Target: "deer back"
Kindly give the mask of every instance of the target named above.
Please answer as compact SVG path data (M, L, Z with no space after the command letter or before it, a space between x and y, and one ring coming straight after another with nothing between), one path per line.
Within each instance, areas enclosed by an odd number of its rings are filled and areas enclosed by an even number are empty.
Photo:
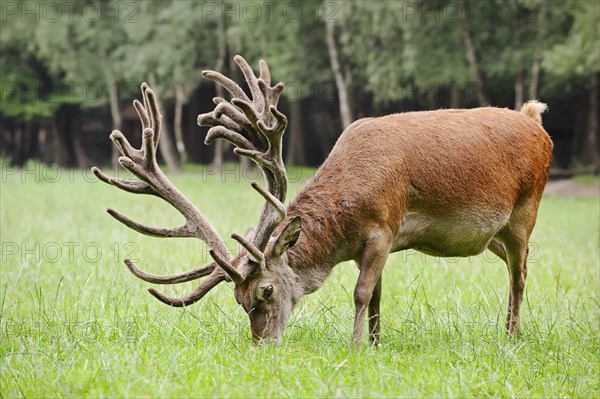
M293 252L303 252L309 263L318 263L329 257L337 257L336 261L356 259L367 236L375 227L386 226L394 233L399 230L404 216L409 212L422 212L442 218L448 215L464 213L477 213L482 221L508 214L521 197L531 195L541 197L552 158L552 141L536 119L516 111L489 107L468 110L445 110L402 113L356 121L345 130L314 178L291 204L288 213L289 217L300 216L303 220L303 234Z

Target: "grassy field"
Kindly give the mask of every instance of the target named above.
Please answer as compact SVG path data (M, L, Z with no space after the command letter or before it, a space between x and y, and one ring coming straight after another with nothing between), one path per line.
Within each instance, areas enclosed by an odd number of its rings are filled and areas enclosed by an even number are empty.
M523 336L508 341L503 330L508 284L506 265L489 253L474 258L438 259L411 252L392 254L384 271L382 309L382 349L349 350L353 315L352 293L358 270L353 264L338 265L322 289L304 299L295 310L281 346L251 344L247 317L232 297L232 285L222 284L202 301L186 309L172 309L158 302L144 290L151 285L134 278L121 263L126 256L136 258L144 269L158 273L175 272L198 266L209 259L204 245L192 239L159 239L142 236L113 220L103 210L109 206L147 224L170 226L178 224L182 217L160 200L132 195L96 181L91 174L31 164L26 171L3 168L1 189L0 344L0 397L510 397L600 397L600 308L599 199L544 198L531 244L529 271L522 321ZM172 178L175 183L195 202L225 238L255 223L261 200L235 169L217 176L194 170ZM291 175L290 198L313 171L296 169ZM191 291L193 283L164 289L172 295Z

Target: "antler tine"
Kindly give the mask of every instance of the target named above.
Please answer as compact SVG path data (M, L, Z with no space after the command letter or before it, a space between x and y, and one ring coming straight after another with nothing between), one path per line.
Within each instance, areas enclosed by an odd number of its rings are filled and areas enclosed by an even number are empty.
M130 181L122 179L114 178L107 175L102 172L96 167L92 167L92 171L95 176L100 180L108 184L113 185L125 191L138 194L142 194L157 195L157 194L152 187L146 183L141 181Z
M267 63L264 60L260 59L259 64L260 72L259 79L264 81L269 87L271 83L271 77L270 70Z
M220 119L225 116L233 121L236 125L240 127L245 131L252 131L253 127L252 123L245 116L243 112L227 101L223 101L216 106L213 112L213 114L216 119Z
M159 109L157 100L154 92L150 89L148 85L144 82L141 87L143 92L144 102L146 105L146 110L149 115L151 129L155 132L154 143L155 148L157 148L160 137L161 131L161 122L162 116Z
M244 237L243 237L238 234L234 233L230 236L234 239L241 245L245 248L249 255L255 263L261 264L264 259L264 254L260 250Z
M263 122L266 126L271 127L273 120L276 116L271 109L276 109L281 94L282 94L284 86L281 82L276 85L272 87L268 86L265 81L259 80L258 84L262 94L265 99L265 108L263 112ZM282 133L285 128L283 125Z
M216 269L191 293L181 297L170 297L152 288L147 289L151 294L160 301L168 305L175 307L182 307L191 305L201 299L213 288L221 282L226 280L225 274L220 269Z
M142 124L143 143L140 149L134 149L120 131L113 131L110 137L122 155L119 159L119 164L134 174L140 181L134 181L112 178L95 167L91 171L102 181L129 192L139 194L151 194L159 197L171 205L186 219L182 226L173 228L160 228L148 226L135 221L112 209L106 209L110 215L127 226L143 234L158 237L194 237L206 242L211 252L227 263L231 257L222 239L207 219L169 180L161 170L156 160L156 151L160 137L161 123L161 116L156 95L145 82L141 86L143 102L135 100L134 105ZM162 284L171 284L193 280L211 274L212 278L202 283L199 289L209 289L227 278L222 272L216 273L218 263L212 262L206 266L178 274L161 276L147 273L139 269L129 260L125 260L125 264L134 275L145 281ZM200 298L192 299L200 293L204 295L204 291L196 291L183 299L181 303L193 302Z
M219 115L218 119L212 112L208 112L210 113L200 114L197 120L198 125L208 126L213 127L217 126L221 126L226 128L237 133L243 130L241 126L230 118L224 113Z
M227 140L232 143L239 148L247 149L252 147L252 144L247 139L235 132L222 126L216 126L209 129L209 130L205 139L205 144L209 144L213 141L218 138L222 138Z
M231 95L235 98L241 98L249 101L249 99L243 90L232 80L226 77L219 72L207 70L208 71L202 71L201 76L216 82L222 86L229 91Z
M176 228L158 228L145 225L135 221L120 213L108 207L107 211L111 216L128 227L142 234L157 237L195 237L192 226L188 223Z
M181 273L170 275L158 275L145 272L140 269L129 259L125 259L124 262L133 275L147 282L158 284L172 284L190 281L209 275L215 270L216 266L215 261L205 266Z
M197 121L199 125L215 127L221 127L226 128L229 132L229 137L223 137L220 135L214 136L214 131L209 130L205 143L208 144L216 138L223 138L231 142L237 146L238 144L230 139L230 137L238 141L248 141L252 142L254 146L266 147L266 140L253 124L254 123L251 119L247 118L230 103L224 100L220 99L216 108L211 112L199 115ZM248 103L244 100L233 98L232 102L242 101ZM215 132L224 132L220 129ZM246 113L240 106L243 112Z
M241 284L245 280L246 276L241 273L228 261L220 256L219 254L212 250L208 251L214 260L220 267L229 277L233 281L237 284Z
M133 102L134 107L136 110L142 124L142 129L149 128L150 126L150 120L145 108L144 107L140 102L139 100L135 99Z
M246 79L246 81L251 92L253 101L258 111L262 112L265 106L265 100L262 96L261 91L258 86L258 82L257 78L251 68L247 62L242 56L236 55L233 59L242 71Z
M286 209L283 203L277 198L272 194L254 181L251 185L258 193L262 195L265 200L272 205L272 206L277 212L281 221L284 219L287 213Z
M135 160L138 161L142 159L143 155L142 151L133 148L129 142L122 133L118 130L113 130L109 136L119 151L122 155Z

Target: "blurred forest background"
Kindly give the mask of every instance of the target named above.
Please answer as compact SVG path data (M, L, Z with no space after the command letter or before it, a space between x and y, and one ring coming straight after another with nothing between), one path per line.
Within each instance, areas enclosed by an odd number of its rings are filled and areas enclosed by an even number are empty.
M235 158L222 144L206 147L203 142L207 129L196 125L196 115L213 109L212 98L218 94L214 84L201 78L202 69L215 69L240 81L244 79L231 58L240 53L256 68L260 57L268 61L275 79L287 83L280 109L290 118L283 152L287 163L316 166L324 159L344 127L357 118L399 112L445 108L466 108L490 105L518 109L526 100L538 98L550 107L543 124L555 142L554 168L598 173L598 80L600 72L600 2L579 0L332 1L328 0L288 1L211 1L189 0L153 1L6 1L1 1L0 72L1 95L0 142L4 159L19 166L31 159L71 167L85 167L98 163L109 164L114 155L108 135L112 129L121 129L134 145L140 143L140 125L130 101L140 97L139 86L145 80L158 93L167 130L161 139L160 157L171 172L178 171L183 163L221 163Z

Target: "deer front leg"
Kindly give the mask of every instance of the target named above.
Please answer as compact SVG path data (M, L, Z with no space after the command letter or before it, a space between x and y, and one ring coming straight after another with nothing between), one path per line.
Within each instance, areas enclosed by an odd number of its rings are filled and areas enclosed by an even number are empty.
M354 293L355 309L355 316L353 334L353 343L355 347L360 345L361 341L366 313L369 307L371 315L373 321L369 322L372 341L378 344L379 334L379 305L381 289L381 275L391 247L392 240L391 235L379 230L377 233L372 234L365 244L360 264L360 271Z

